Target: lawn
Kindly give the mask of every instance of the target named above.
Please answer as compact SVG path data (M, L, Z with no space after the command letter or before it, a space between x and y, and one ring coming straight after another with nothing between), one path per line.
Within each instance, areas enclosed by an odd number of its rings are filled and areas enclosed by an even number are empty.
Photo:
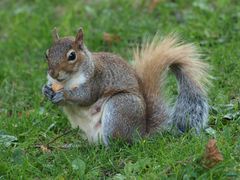
M236 0L188 0L184 1L162 0L157 4L142 0L114 0L82 0L78 1L70 0L51 1L39 0L0 0L0 150L0 179L101 179L236 179L240 178L240 19L240 2ZM163 36L175 31L187 42L194 42L201 51L205 60L211 65L212 85L209 89L209 103L211 107L209 121L210 131L201 133L198 137L188 133L179 137L164 133L147 139L143 139L130 146L121 142L113 142L110 147L92 145L82 138L78 129L67 133L71 128L69 122L60 109L46 100L41 93L41 87L46 81L46 75L47 65L45 61L45 51L52 44L51 31L54 27L58 27L60 36L75 35L76 31L81 25L84 29L86 44L91 51L109 51L119 54L130 62L132 58L131 50L146 37L153 37L156 32ZM218 147L223 156L224 160L212 168L205 167L202 159L207 141L212 138L216 138ZM174 81L170 80L167 94L176 95ZM103 36L105 32L111 34L112 40L108 41ZM47 144L51 145L51 149L46 149Z

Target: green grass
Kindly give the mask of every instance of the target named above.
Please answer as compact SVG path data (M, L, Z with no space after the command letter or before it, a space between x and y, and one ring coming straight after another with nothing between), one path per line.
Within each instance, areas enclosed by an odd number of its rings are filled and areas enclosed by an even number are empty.
M240 59L240 3L236 0L210 0L162 1L152 12L148 11L148 3L142 0L136 1L107 0L99 1L80 1L68 0L55 1L0 0L0 142L9 142L0 144L0 179L73 179L77 178L84 179L173 179L240 179ZM83 26L85 33L85 42L91 51L109 51L119 54L127 60L131 60L131 49L146 36L152 37L158 31L162 36L174 31L178 33L188 42L193 42L199 47L208 63L212 66L213 84L209 91L209 102L212 108L210 115L210 126L216 130L215 136L217 140L217 144L224 157L223 161L211 169L206 169L202 163L202 157L206 143L213 136L206 133L196 137L189 133L179 137L175 137L168 134L157 135L151 138L142 140L130 146L120 142L113 143L109 148L91 145L81 138L77 130L60 138L50 145L54 148L49 153L45 153L35 145L48 143L56 137L71 129L69 122L60 110L45 100L41 93L41 87L46 81L46 72L47 66L44 60L44 53L51 44L51 30L56 26L60 31L60 35L75 35L77 28ZM121 41L109 45L102 40L104 31L121 37ZM72 148L62 149L62 145L73 144ZM18 138L14 142L9 138ZM224 117L228 115L230 120Z

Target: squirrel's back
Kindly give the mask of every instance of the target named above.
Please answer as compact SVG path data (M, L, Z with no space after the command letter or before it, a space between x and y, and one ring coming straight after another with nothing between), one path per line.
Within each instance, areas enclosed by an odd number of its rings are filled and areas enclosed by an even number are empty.
M139 80L135 70L124 60L119 56L112 53L104 52L99 52L97 53L92 53L92 57L95 63L96 67L95 71L100 77L101 75L101 86L107 88L105 89L121 90L139 93L141 90L139 83Z

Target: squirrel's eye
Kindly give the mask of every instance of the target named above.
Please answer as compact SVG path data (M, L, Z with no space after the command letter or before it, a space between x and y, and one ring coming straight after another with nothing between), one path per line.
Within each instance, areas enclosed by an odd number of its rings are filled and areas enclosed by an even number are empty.
M69 61L72 61L76 59L76 53L73 51L69 51L67 55Z

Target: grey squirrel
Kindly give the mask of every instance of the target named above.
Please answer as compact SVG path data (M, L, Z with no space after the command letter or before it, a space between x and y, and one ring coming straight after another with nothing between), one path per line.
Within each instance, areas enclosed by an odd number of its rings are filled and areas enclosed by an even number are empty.
M206 85L208 81L208 65L200 60L200 56L193 45L180 42L175 36L170 36L162 40L156 36L151 42L144 43L141 48L136 49L133 56L134 64L130 65L120 57L111 53L101 52L93 53L88 50L83 41L83 31L81 27L75 37L66 37L60 38L56 29L53 32L53 43L46 53L46 57L48 64L48 82L43 88L43 93L49 100L55 104L63 106L63 110L70 121L72 127L80 127L90 142L102 142L107 145L110 139L122 138L130 143L137 134L143 137L151 135L166 127L175 127L180 133L184 133L189 129L195 129L198 134L207 124L208 118L208 106L206 89ZM162 90L166 73L170 69L178 80L178 96L174 106L170 107L164 100ZM52 87L54 83L60 83L62 87L60 90L54 91Z

